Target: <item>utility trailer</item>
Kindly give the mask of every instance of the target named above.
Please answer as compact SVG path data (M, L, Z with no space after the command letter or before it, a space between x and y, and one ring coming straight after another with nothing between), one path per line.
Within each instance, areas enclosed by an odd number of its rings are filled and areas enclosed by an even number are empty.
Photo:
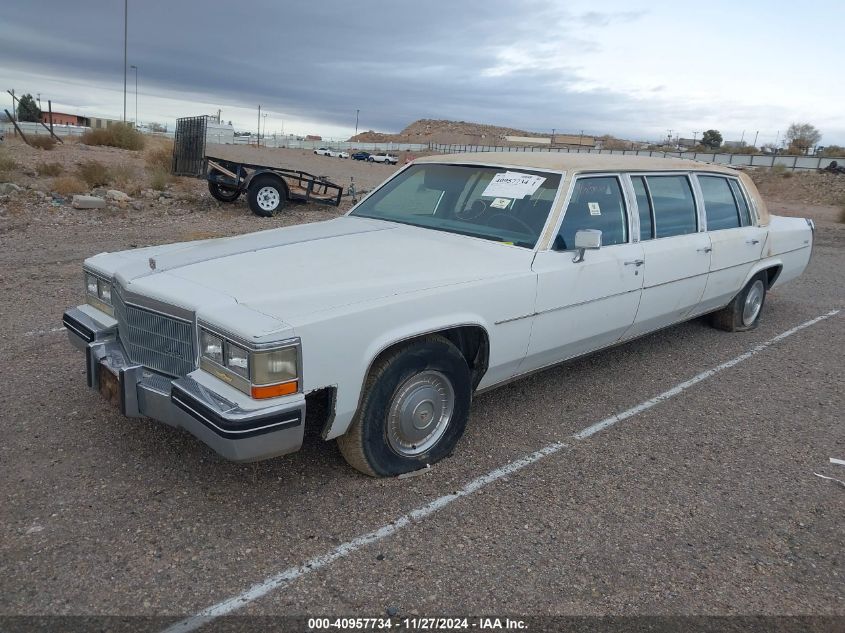
M287 201L303 201L339 206L344 188L322 177L302 171L265 165L234 161L206 155L208 116L177 118L177 122L171 171L175 175L203 178L208 181L209 191L214 198L223 202L235 202L241 194L246 193L249 207L257 215L267 217L275 215L282 211Z
M340 204L343 188L323 178L303 171L248 163L236 162L210 156L205 156L204 170L210 192L213 197L222 202L234 202L242 193L246 193L249 207L256 215L268 217L275 215L283 209L286 201L314 202L336 206Z

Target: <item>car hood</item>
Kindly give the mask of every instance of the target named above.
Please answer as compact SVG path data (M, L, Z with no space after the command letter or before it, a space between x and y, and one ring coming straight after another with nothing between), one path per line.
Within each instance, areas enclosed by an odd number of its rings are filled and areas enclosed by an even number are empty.
M106 271L111 268L119 282L137 294L150 296L197 310L210 304L232 302L291 324L308 315L340 307L443 286L524 273L530 270L533 251L490 241L383 221L352 217L343 217L324 222L282 228L229 238L175 244L102 255L87 261L90 266Z

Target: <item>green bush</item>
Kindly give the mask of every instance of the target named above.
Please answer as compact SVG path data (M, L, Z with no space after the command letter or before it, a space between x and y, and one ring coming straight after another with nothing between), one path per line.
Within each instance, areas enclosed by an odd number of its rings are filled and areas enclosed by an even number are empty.
M81 142L87 145L102 145L137 151L143 149L145 140L141 133L128 124L118 123L104 129L95 129L88 131L81 136Z

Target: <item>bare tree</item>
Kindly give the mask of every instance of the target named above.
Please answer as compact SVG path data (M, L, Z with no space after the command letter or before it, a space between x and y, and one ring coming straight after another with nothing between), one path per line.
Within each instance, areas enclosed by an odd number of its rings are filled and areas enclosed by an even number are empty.
M791 150L796 152L805 154L821 140L822 136L819 130L814 126L808 123L792 123L786 133L786 137L789 141Z

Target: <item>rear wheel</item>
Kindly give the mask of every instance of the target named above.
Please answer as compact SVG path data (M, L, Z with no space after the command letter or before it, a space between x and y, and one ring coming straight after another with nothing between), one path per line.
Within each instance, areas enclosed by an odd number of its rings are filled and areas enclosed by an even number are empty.
M472 389L470 371L462 354L447 338L437 335L430 335L401 346L386 354L375 363L366 381L360 408L347 433L338 438L338 446L348 463L363 473L373 476L392 476L421 469L442 459L451 453L464 431L468 418Z
M758 326L761 313L765 302L767 274L763 272L752 278L739 294L735 297L731 303L721 310L711 315L711 324L715 327L726 331L735 332L752 330Z
M250 209L257 215L264 217L271 217L279 213L284 208L286 197L286 190L278 178L270 177L257 177L250 185L248 191L248 201Z
M212 181L208 181L208 188L211 195L220 202L235 202L242 192L236 189L223 186L218 183Z

